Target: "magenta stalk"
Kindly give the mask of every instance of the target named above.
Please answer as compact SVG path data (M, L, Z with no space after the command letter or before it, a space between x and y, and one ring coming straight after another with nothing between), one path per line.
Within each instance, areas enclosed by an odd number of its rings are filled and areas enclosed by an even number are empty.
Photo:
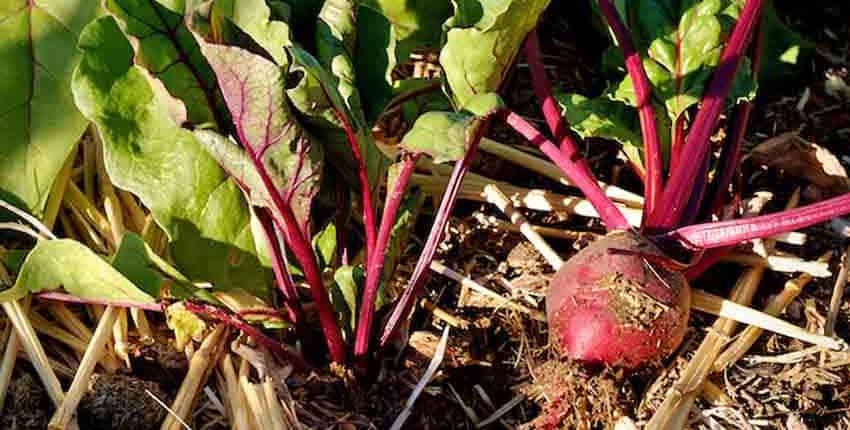
M633 44L628 31L615 8L609 0L599 0L600 9L613 32L622 51L625 59L625 65L633 83L637 99L637 105L643 138L646 168L644 219L654 211L664 187L663 180L663 163L655 113L652 103L652 88L640 57Z
M377 239L374 203L368 177L368 171L356 137L351 125L341 112L336 111L338 117L342 123L345 134L353 155L358 165L358 179L360 183L362 200L363 217L363 221L365 232L365 261L368 266L374 253L375 243Z
M380 285L385 261L385 256L395 222L398 210L402 202L411 177L416 165L417 155L407 156L403 155L402 168L391 190L387 195L386 202L382 216L373 254L374 258L367 263L366 284L362 295L360 312L356 328L354 352L355 359L364 357L368 352L375 310L375 302Z
M645 224L650 228L664 230L675 228L680 222L696 179L693 174L697 167L704 163L710 152L710 137L717 125L720 114L724 107L736 73L748 42L757 24L763 4L762 0L747 0L747 1L724 49L720 61L702 101L702 105L686 138L684 146L681 150L680 163L673 172L658 204L648 218Z
M291 363L296 367L302 370L309 370L311 367L300 355L288 350L280 343L269 337L255 327L249 324L237 316L230 314L219 308L210 305L189 301L185 301L186 310L202 317L208 318L222 323L242 331L246 335L254 339L260 345L267 349L281 361L287 363Z
M665 234L664 236L678 241L688 247L695 249L715 248L735 245L742 242L758 238L763 238L811 226L850 213L850 193L798 208L767 215L750 218L694 225L682 227Z
M297 326L302 322L300 303L297 290L286 265L282 248L278 239L271 216L268 209L261 208L256 211L257 217L263 229L271 256L273 271L278 288L283 295L285 308L290 321Z
M544 64L542 60L538 37L536 27L528 35L525 42L524 50L532 80L532 85L536 96L541 103L541 109L550 131L556 139L560 139L568 132L566 122L562 116L557 102L552 93L552 86L545 72Z
M419 258L407 287L399 300L396 304L385 326L380 339L380 346L384 347L389 342L400 326L403 319L407 317L415 301L421 294L429 273L429 267L436 253L437 247L441 241L455 203L464 178L471 166L472 160L477 152L477 148L489 125L489 119L478 126L462 159L456 163L445 190L423 250Z
M571 181L575 187L579 188L594 207L605 224L609 231L618 230L630 230L630 225L622 213L604 193L597 183L586 162L579 152L574 142L569 136L565 135L564 143L559 149L529 123L519 115L509 110L504 110L500 115L504 121L533 145L537 147L555 163Z
M304 274L317 309L321 326L327 343L332 360L339 363L344 363L346 358L345 347L336 319L336 315L329 300L327 292L318 269L318 265L309 240L305 232L301 230L290 205L283 198L271 179L263 162L251 146L243 143L243 147L249 155L271 199L275 210L273 218L274 222L283 233L285 242L289 245ZM241 130L237 130L241 141L247 142Z

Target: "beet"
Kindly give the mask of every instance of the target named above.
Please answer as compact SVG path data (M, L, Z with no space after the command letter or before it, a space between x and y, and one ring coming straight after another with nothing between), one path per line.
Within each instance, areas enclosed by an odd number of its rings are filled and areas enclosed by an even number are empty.
M657 247L637 233L618 231L601 238L565 262L552 279L546 302L550 333L565 356L591 363L620 366L631 369L660 362L676 349L682 341L689 317L690 289L688 282L681 273L649 263L643 255L654 255L667 258ZM624 253L615 250L630 251Z

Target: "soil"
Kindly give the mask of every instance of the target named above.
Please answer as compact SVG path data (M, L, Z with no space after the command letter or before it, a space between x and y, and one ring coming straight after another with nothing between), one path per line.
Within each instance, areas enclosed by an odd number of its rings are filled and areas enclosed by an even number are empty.
M12 430L42 430L46 428L54 410L53 405L45 390L38 379L28 371L17 371L10 384L7 393L3 412L0 416L0 428Z
M158 428L167 413L153 397L157 398L166 404L170 404L171 398L161 387L157 382L143 380L133 376L117 374L110 375L104 374L93 376L92 387L81 400L78 410L78 421L81 429L102 430L130 430Z

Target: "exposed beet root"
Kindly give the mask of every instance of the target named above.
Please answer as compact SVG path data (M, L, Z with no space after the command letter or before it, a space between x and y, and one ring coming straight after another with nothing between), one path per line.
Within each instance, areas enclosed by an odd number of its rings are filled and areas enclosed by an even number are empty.
M551 334L566 356L586 362L620 366L631 369L646 366L663 360L681 344L688 320L690 303L690 287L682 274L650 263L642 255L667 258L657 247L638 234L631 232L614 232L598 240L568 260L552 279L547 297L547 314Z

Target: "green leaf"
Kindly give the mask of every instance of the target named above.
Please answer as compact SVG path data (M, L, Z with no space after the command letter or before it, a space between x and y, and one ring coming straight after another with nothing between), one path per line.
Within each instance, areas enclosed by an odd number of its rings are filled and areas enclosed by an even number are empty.
M288 57L284 48L291 45L291 29L287 23L271 19L271 10L264 0L215 0L213 6L212 14L215 18L214 22L219 19L227 19L251 37L258 45L264 49L279 66L284 67L288 64ZM217 40L219 41L228 40L226 36Z
M362 102L366 123L374 123L380 115L392 97L392 87L393 83L392 72L397 64L397 39L396 28L388 18L378 10L363 5L357 9L357 28L356 53L353 57L357 80L358 91L362 96Z
M548 4L549 0L495 0L491 1L469 0L453 0L455 7L455 17L449 21L445 44L440 54L440 62L443 67L447 82L458 108L464 108L475 94L494 92L498 90L527 34L537 23L541 14Z
M132 283L105 260L80 243L70 239L40 240L27 257L20 271L13 287L0 293L0 302L20 299L28 293L37 293L42 291L55 290L61 287L69 294L84 299L154 303L155 299Z
M73 89L77 105L87 118L96 123L104 144L104 155L107 171L115 185L136 194L151 211L155 219L169 236L171 254L178 268L192 280L208 281L221 288L242 287L261 297L268 295L269 272L261 266L256 256L250 225L250 212L235 181L229 178L191 133L179 127L169 112L175 105L158 81L154 79L142 68L132 64L134 52L111 16L93 21L82 33L79 44L84 56L74 76Z
M777 14L775 7L771 2L766 5L762 14L763 48L761 65L759 69L759 81L766 82L777 82L796 73L800 73L804 58L811 57L815 52L815 44L783 23Z
M37 2L24 0L4 0L0 6L0 92L4 105L0 112L0 196L39 216L48 198L51 187L62 166L86 128L87 121L75 108L70 89L71 75L79 60L79 53L75 48L77 38L84 25L97 15L99 2L84 0L46 0Z
M155 255L141 237L131 232L124 233L124 235L117 251L112 260L112 266L128 279L148 294L154 297L160 297L160 289L162 282L162 277L157 270L158 266L152 261L152 255Z
M636 111L629 106L621 102L608 99L604 96L598 98L590 99L578 94L555 94L564 115L567 119L573 130L583 138L598 137L614 140L625 146L631 146L640 149L643 145L640 133L639 120Z
M597 137L616 141L622 145L623 150L636 166L643 166L642 156L643 144L637 111L632 107L620 101L612 99L605 95L593 99L577 94L570 94L556 93L556 98L572 129L583 138ZM660 130L670 130L670 120L665 116L658 115L656 119ZM662 149L666 151L669 147L669 134L661 133Z
M467 149L470 134L478 121L474 116L462 113L432 111L421 115L402 139L400 146L411 153L423 153L428 155L432 158L434 163L443 163L462 159Z
M359 12L362 16L365 7L383 15L392 26L392 30L398 43L397 53L399 58L406 60L415 49L426 48L439 48L442 33L441 26L452 14L452 6L450 1L446 0L362 0Z
M185 24L182 2L167 7L158 0L106 0L105 5L110 14L115 17L124 34L136 42L136 63L145 68L163 84L170 94L179 99L185 104L189 121L194 124L215 123L221 126L225 123L226 114L215 84L215 78L209 66L201 54L199 47Z
M336 85L337 79L333 76L307 51L294 45L290 50L293 60L291 71L297 71L304 75L296 87L288 91L289 96L295 106L303 113L313 118L318 129L317 133L324 143L330 158L347 177L356 178L356 166L350 148L340 127L337 113L347 118L354 129L367 169L370 184L375 188L385 172L388 161L375 144L369 127L364 122L362 113L352 114L348 104Z
M258 175L263 168L282 197L292 195L290 200L292 209L300 224L308 223L312 201L318 191L322 169L323 155L321 146L313 142L313 138L301 127L286 102L284 76L281 68L273 62L242 48L210 43L199 38L202 51L210 63L215 73L226 104L232 115L237 136L242 146L251 149L250 164ZM245 167L245 156L237 156L233 145L228 145L226 153L213 155L244 187L249 186L252 202L270 192L262 181L257 185L257 176L249 180L249 172L235 172L237 162L240 169ZM226 147L219 139L205 138L201 141L211 149ZM262 167L255 164L254 156L259 157ZM276 206L266 204L274 210Z
M332 302L339 316L341 324L348 332L352 332L356 324L357 312L357 303L361 288L365 279L365 271L359 266L350 266L346 265L338 268L334 274L334 278L335 284L331 290Z
M483 94L477 94L470 99L464 108L465 111L471 113L477 117L482 118L489 116L506 107L506 105L502 98L496 93L485 93Z
M335 225L330 222L327 226L314 236L312 242L318 261L320 269L330 267L333 263L335 256L337 245L337 231Z
M641 0L625 4L627 16L632 17L629 24L637 38L636 44L641 53L648 77L654 88L654 96L663 103L671 120L675 121L690 107L695 105L700 101L706 85L719 61L729 29L737 12L738 3L734 0L688 0L680 2L671 0ZM743 72L737 76L738 82L730 99L733 103L742 99L750 99L755 93L755 81L749 73ZM635 106L637 102L631 79L627 76L618 86L614 93L616 98Z

